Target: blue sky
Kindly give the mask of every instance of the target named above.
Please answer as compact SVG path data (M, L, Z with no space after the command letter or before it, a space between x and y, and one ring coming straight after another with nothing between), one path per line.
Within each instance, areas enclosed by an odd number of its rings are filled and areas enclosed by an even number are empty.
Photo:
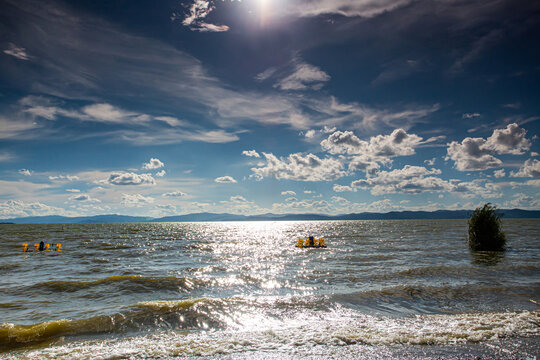
M365 0L121 1L7 1L0 1L0 218L57 214L70 216L118 213L129 215L162 216L197 212L262 213L317 213L334 214L369 211L471 209L488 201L502 208L540 209L540 150L538 136L540 125L540 3L532 1Z

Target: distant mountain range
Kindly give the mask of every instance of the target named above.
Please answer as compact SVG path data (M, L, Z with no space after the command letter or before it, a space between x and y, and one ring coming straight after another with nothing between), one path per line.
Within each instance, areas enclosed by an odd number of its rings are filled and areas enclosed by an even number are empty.
M0 223L27 224L64 223L131 223L154 222L202 222L225 221L306 221L329 220L395 220L418 219L465 219L469 218L473 211L471 210L439 210L437 211L396 211L385 213L371 213L369 212L338 215L304 214L278 214L246 215L207 213L199 213L162 217L158 218L121 215L116 214L78 217L69 217L53 215L49 216L26 217L6 219L0 219ZM540 218L540 210L502 209L496 211L504 216L502 218Z

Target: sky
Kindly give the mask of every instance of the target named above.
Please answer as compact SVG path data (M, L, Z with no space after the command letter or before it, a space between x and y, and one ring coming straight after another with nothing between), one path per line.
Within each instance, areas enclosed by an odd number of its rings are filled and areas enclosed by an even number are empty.
M249 214L309 213L334 214L411 210L472 209L489 201L500 208L540 209L540 2L515 0L257 0L66 1L0 0L0 218L51 215L77 216L115 214L157 217L202 212Z

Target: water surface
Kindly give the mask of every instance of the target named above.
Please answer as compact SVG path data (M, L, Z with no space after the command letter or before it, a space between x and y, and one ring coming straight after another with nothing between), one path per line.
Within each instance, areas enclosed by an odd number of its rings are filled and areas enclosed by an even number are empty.
M371 359L453 357L509 357L534 358L540 355L538 344L540 337L540 220L519 219L503 222L510 243L505 253L471 253L466 246L466 220L278 222L168 223L37 225L1 225L0 233L0 358L13 359L81 359L96 357L108 359L183 358L366 358ZM41 241L62 244L62 252L21 253L23 242L31 244ZM324 249L297 249L296 238L308 236L325 237L328 247Z

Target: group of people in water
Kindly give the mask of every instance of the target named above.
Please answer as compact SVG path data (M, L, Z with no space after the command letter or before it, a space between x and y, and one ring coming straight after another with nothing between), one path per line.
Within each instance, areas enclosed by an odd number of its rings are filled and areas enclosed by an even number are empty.
M57 251L61 251L61 244L50 244L46 243L42 240L39 244L37 243L34 244L34 251L49 251L53 250L50 248L52 248ZM28 244L27 243L23 243L23 252L28 252L32 251L32 250L28 248Z
M309 247L324 248L326 247L324 238L315 239L313 236L309 236L311 237L306 238L304 243L304 239L300 238L299 238L297 243L297 247L303 248L304 247Z

